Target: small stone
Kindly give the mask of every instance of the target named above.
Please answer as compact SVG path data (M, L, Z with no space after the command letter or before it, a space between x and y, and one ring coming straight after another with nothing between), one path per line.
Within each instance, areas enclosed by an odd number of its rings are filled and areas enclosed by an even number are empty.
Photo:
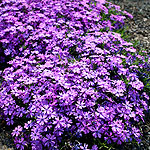
M148 19L147 18L143 18L143 20L145 23Z
M144 40L148 40L148 37L144 37Z
M2 149L6 150L8 148L6 147L8 146L4 145L3 144Z

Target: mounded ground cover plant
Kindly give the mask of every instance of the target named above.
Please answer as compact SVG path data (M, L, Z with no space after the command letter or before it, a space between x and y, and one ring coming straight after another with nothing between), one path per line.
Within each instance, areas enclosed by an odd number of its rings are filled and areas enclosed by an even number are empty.
M121 11L119 7L103 0L96 1L84 0L69 1L67 0L51 1L53 0L35 1L3 0L0 6L1 22L0 29L1 53L3 58L1 64L9 63L9 65L1 69L1 75L2 81L0 91L0 100L1 114L8 124L14 127L12 134L17 149L47 150L73 149L71 150L84 149L98 150L106 143L112 145L132 141L140 142L141 132L137 122L144 121L144 111L148 111L148 104L149 96L148 89L149 87L147 78L142 79L139 75L143 69L148 72L150 59L146 52L138 54L132 44L124 40L122 34L116 33L118 30L122 31L124 26L124 20L127 16L132 18L132 16L126 12Z

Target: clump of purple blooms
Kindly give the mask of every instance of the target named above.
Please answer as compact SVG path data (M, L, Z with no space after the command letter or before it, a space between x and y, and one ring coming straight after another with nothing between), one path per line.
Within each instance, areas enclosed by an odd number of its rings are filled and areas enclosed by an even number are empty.
M140 142L141 133L138 124L139 121L144 121L144 111L149 109L148 104L149 96L144 90L144 84L139 78L137 72L138 68L142 68L144 63L148 65L150 60L142 58L143 64L139 65L133 64L135 57L140 58L139 55L132 56L137 52L133 44L126 41L116 31L124 27L124 18L132 16L126 12L121 11L119 7L111 3L104 0L33 0L2 0L0 7L0 64L6 63L9 56L8 63L10 66L1 71L2 81L0 91L0 103L1 113L8 124L15 127L12 133L16 147L21 150L26 148L34 150L51 150L70 149L75 150L80 149L89 150L98 150L101 145L99 143L106 140L108 144L114 143L119 144L133 140Z

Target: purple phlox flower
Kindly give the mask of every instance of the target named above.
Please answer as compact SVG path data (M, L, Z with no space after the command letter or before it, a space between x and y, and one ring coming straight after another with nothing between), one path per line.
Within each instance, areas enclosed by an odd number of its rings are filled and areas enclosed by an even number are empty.
M97 145L93 145L91 150L98 150L98 146Z
M101 138L102 135L101 135L100 131L97 131L93 133L93 136L96 138Z
M129 108L127 109L123 107L122 107L118 109L118 111L120 114L119 115L120 117L124 117L125 120L128 120L129 118L129 114L131 114L131 109Z
M5 39L1 39L3 40L0 40L2 43L9 43L9 40Z
M31 143L32 147L32 150L43 150L43 148L41 147L43 147L41 142L39 140L35 140Z
M123 129L123 125L122 120L116 120L118 121L113 121L110 126L111 126L113 132L116 133L121 133Z
M48 122L48 117L46 116L48 115L42 114L36 117L38 118L36 120L39 125L43 125Z
M108 117L107 113L103 107L101 106L100 106L96 109L98 110L94 113L98 116L97 117L104 119Z
M34 127L32 127L31 130L31 135L30 136L32 140L37 140L41 138L41 135L39 129L40 131L40 128Z
M88 148L88 144L84 143L84 145L79 147L81 148L79 149L86 150L90 150Z
M24 128L27 129L31 128L33 124L32 120L28 121L26 124L25 122Z
M18 105L18 108L16 105L16 111L17 109L16 115L20 117L24 116L22 115L25 114L26 114L26 112L24 108L22 107L21 109Z
M113 93L117 96L120 97L118 96L123 96L123 92L126 90L125 83L121 80L116 80L118 81L113 81L113 85L114 84L116 88L113 89L112 92Z
M144 84L140 81L137 79L136 81L130 82L129 83L132 87L138 90L142 90L144 86Z
M123 68L119 68L118 73L119 75L123 74L121 75L126 75L128 71L128 67L127 69Z
M13 125L14 122L13 119L15 117L11 116L11 118L7 118L6 120L8 125Z
M131 14L126 11L123 11L123 13L125 13L128 17L132 19L133 17Z
M12 136L19 136L23 129L20 125L14 129L12 133Z
M148 95L147 96L146 92L144 92L143 95L148 101L150 99Z
M136 52L136 49L134 48L126 48L126 51L135 52Z
M82 136L82 132L78 129L75 135L77 138L83 137Z
M122 63L122 59L119 58L115 56L111 57L113 56L106 56L108 57L107 61L111 64L110 65L114 67L115 66L117 66Z
M18 139L20 140L17 140L16 148L22 150L24 150L24 146L28 145L27 144L27 142L23 140L25 139L22 137L20 138Z
M50 146L54 146L55 145L55 141L56 137L55 136L50 134L46 134L46 138L45 136L43 140L45 146L50 147Z
M66 127L65 118L63 116L61 119L58 117L57 116L53 122L53 123L55 126L56 124L55 129L58 129L62 127L65 128Z
M140 116L142 118L144 116L143 109L141 108L136 107L136 114ZM143 119L143 121L144 121L144 120Z
M6 56L11 54L11 50L9 49L5 49L4 52Z
M132 131L133 135L137 138L141 136L140 131L140 130L135 127L132 127Z
M82 101L77 101L77 105L76 103L77 108L82 109L86 107L85 103Z
M111 86L108 81L103 81L102 79L98 78L97 81L99 87L104 89L108 89L108 91L111 87Z
M135 118L136 114L133 110L129 115L131 118Z
M65 93L60 93L60 97L59 95L60 101L61 99L64 104L65 105L70 105L71 103L70 96L69 92Z
M133 105L132 103L126 100L125 99L125 103L122 104L124 105L126 109L132 109Z
M68 128L71 127L72 122L73 123L71 119L69 119L66 117L64 117L66 124L67 129Z
M43 114L48 115L49 120L51 118L52 118L56 117L56 113L53 109L53 108L48 105L44 105L41 109L43 113Z
M90 132L91 128L91 123L87 122L89 121L83 120L82 119L82 124L80 128L80 130L84 132L86 134Z

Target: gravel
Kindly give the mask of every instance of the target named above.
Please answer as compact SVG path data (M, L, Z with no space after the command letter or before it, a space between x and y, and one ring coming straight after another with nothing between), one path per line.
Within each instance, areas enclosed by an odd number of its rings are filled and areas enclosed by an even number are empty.
M138 49L146 49L149 53L150 51L150 5L150 0L108 0L116 4L121 6L122 9L127 11L133 15L134 17L135 18L126 21L126 25L130 26L129 27L126 31L126 33L130 36L130 40L133 41L139 41L136 43L138 43L136 47ZM135 144L127 143L122 145L115 149L118 150L150 150L150 113L149 111L146 115L146 120L144 124L142 123L140 126L143 132L142 141L139 145ZM13 141L11 135L11 128L6 126L5 122L0 119L0 150L15 150L15 145L14 147Z
M127 20L126 23L129 27L127 30L127 32L130 36L130 40L135 41L139 40L137 48L142 49L142 48L148 50L150 49L149 46L150 48L150 0L122 0L116 1L112 0L110 1L114 1L114 3L121 6L121 8L127 11L133 15L134 16L132 20L130 19Z
M11 128L7 126L6 127L6 122L0 119L0 150L15 150L15 148L12 137L11 136Z

